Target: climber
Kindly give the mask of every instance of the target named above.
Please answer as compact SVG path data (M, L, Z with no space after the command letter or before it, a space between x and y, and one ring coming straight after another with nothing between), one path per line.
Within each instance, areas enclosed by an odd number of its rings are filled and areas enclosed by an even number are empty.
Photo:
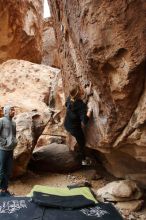
M66 114L64 124L65 129L73 136L74 136L78 144L79 148L79 154L82 161L82 165L89 165L85 156L85 137L83 131L83 126L85 126L91 116L92 112L92 103L90 102L87 103L89 104L85 104L82 99L83 92L82 91L78 85L73 85L69 92L69 96L66 101ZM90 85L87 86L86 89L88 92L88 94L86 96L86 98L92 95L91 90L91 82Z
M13 118L15 114L15 110L13 106L7 105L6 105L3 110L4 114L4 117L0 118L0 190L1 188L0 196L9 196L13 195L8 191L8 185L9 179L12 173L13 163L13 151L17 144L16 137L16 124L13 120Z

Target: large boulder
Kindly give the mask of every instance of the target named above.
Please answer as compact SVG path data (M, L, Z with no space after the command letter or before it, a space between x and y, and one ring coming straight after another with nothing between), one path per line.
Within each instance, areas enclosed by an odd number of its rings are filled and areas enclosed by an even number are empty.
M36 114L32 112L27 112L25 113L21 113L16 116L15 115L15 119L17 127L17 137L18 143L16 148L14 151L14 164L13 177L16 177L25 173L27 168L27 166L32 154L32 151L35 145L35 139L34 135L36 135L33 133L34 123L33 116Z
M10 60L0 65L0 73L3 77L1 78L0 87L0 91L1 95L0 100L0 106L2 107L6 104L13 104L16 110L16 114L15 118L17 127L17 134L18 144L15 150L14 155L15 161L14 172L14 176L22 175L26 171L28 163L32 154L32 152L36 144L38 139L49 122L53 123L52 119L54 115L55 107L61 105L56 103L52 109L52 100L54 100L57 95L55 92L55 97L53 91L57 91L58 80L60 73L59 69L52 68L48 66L36 64L27 61L19 60ZM54 136L56 131L54 129Z
M74 171L80 168L81 168L81 164L79 158L78 159L78 154L69 150L68 146L61 144L52 143L52 144L45 146L42 147L34 150L33 155L33 157L31 161L31 167L36 171L46 171L59 172L63 173L70 172Z
M2 75L0 85L0 93L1 91L0 104L2 106L8 102L12 102L17 108L21 109L21 112L32 111L49 112L52 107L51 103L53 99L54 101L53 92L56 88L60 71L60 70L48 66L36 64L27 61L19 60L10 60L0 65L0 72Z
M93 96L92 102L94 107L93 116L86 131L87 146L95 149L103 153L103 157L110 172L119 177L124 177L131 172L144 173L146 168L146 140L145 136L146 130L145 120L146 116L146 90L145 81L146 77L145 73L146 69L146 43L145 39L146 35L146 5L145 0L137 1L130 1L122 0L116 1L113 5L110 1L104 0L98 1L84 0L62 1L58 4L58 0L48 0L54 20L54 23L62 66L63 72L63 81L66 95L67 97L70 85L74 82L78 82L83 89L89 80L92 82ZM125 155L125 161L122 156L122 155ZM136 168L133 162L136 161Z
M40 63L42 58L42 32L43 4L43 0L34 0L36 1L29 0L21 1L5 0L1 0L0 5L0 63L1 63L9 59L22 59L30 61L36 63Z

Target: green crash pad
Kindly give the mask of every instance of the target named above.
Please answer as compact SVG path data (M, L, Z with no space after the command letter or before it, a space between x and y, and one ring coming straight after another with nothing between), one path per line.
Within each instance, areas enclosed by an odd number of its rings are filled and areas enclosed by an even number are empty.
M57 187L51 187L39 185L35 185L32 189L30 193L26 196L32 197L30 196L33 196L33 192L36 191L36 192L40 192L53 195L64 196L69 196L82 195L88 199L94 201L96 204L97 202L97 200L96 200L88 187L82 187L69 189L68 187L63 188Z

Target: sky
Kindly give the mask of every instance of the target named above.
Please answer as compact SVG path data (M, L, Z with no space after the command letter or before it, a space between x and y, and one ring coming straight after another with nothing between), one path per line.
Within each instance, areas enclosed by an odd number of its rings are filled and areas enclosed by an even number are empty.
M49 17L50 17L50 11L49 6L47 0L44 0L44 18Z

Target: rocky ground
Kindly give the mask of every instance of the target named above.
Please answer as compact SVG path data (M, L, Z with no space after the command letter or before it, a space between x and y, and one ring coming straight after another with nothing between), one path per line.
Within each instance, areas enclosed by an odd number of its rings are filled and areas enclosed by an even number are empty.
M84 168L80 170L75 172L66 174L48 173L37 173L37 174L31 171L29 171L22 177L18 179L12 180L10 183L10 191L15 193L16 196L26 195L29 193L33 186L38 184L41 185L51 186L60 187L64 187L68 185L75 184L82 182L88 181L91 185L94 192L98 191L97 190L115 179L114 177L108 174L103 170L100 169L99 172L93 168ZM146 220L146 204L145 204L142 210L138 212L130 212L127 210L119 210L123 216L124 220Z

